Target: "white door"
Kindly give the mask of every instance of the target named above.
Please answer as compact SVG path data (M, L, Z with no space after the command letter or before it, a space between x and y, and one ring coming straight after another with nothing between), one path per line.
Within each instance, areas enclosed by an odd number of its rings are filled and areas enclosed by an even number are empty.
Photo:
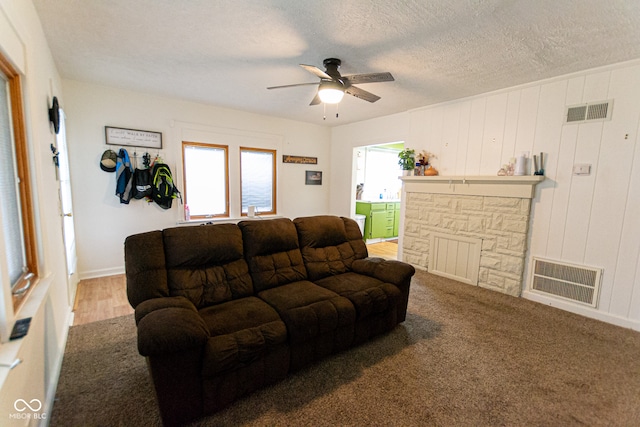
M73 211L70 175L66 137L65 118L63 110L59 108L60 118L59 132L56 136L56 141L58 153L59 175L59 192L62 221L62 226L64 239L67 268L68 296L70 305L73 307L78 280L76 272L77 263Z

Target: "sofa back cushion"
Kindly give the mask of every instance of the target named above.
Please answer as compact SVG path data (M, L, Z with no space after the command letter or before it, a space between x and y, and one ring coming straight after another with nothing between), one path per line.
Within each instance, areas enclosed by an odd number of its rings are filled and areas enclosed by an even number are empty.
M268 220L253 220L243 221L238 224L242 232L245 255L253 281L254 287L256 292L294 282L307 279L307 274L299 247L296 229L291 220L285 218Z
M169 297L169 292L167 281L167 273L165 265L165 257L162 232L158 230L129 236L125 240L124 248L127 289L127 296L130 303L134 308L143 301L154 298Z
M294 220L304 261L310 280L317 280L332 275L341 274L350 271L353 261L367 257L368 253L357 223L352 219L334 216L314 216L298 218Z
M355 259L363 259L368 257L368 250L358 223L353 219L345 217L341 217L342 220L345 226L345 230L347 235L347 239L355 254Z
M168 286L171 296L183 296L192 301L198 309L230 300L253 295L253 284L243 254L242 233L236 224L219 224L170 228L163 231Z

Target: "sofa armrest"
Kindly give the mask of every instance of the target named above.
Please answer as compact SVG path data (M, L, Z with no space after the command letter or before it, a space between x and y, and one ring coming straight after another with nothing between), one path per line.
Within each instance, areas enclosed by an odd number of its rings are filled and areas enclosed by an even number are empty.
M135 309L135 317L136 325L138 325L145 316L154 311L166 308L183 308L191 310L197 313L197 309L194 304L185 297L181 296L174 297L165 297L148 299L140 303Z
M415 269L412 265L402 262L394 260L387 260L375 257L371 257L354 261L352 265L353 272L373 277L384 282L392 284L398 287L401 292L402 296L397 308L397 319L398 323L403 322L406 318L408 303L411 278L415 273Z
M379 279L381 281L393 284L399 287L408 287L411 278L415 273L415 268L411 265L400 261L392 260L387 260L375 257L369 257L363 259L355 260L352 265L352 269L355 273L362 274Z
M144 356L150 356L189 351L204 346L210 334L204 321L195 309L183 307L169 306L170 307L159 308L149 312L138 321L138 349L140 354Z

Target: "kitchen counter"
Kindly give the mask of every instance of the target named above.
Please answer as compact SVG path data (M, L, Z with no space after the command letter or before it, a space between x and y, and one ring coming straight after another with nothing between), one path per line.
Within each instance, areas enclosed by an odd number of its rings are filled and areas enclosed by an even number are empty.
M400 203L401 200L399 199L372 199L370 200L356 200L356 202L369 203Z

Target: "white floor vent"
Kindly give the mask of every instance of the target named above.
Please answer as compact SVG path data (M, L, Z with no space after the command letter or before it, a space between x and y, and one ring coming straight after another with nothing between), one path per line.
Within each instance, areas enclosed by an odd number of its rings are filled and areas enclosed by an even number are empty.
M533 257L533 261L532 276L530 286L533 291L588 305L593 307L597 306L598 297L602 273L603 269L557 262Z
M565 124L584 123L584 122L602 120L610 120L613 106L613 100L569 106L568 106L565 112Z
M482 240L477 238L472 238L433 232L431 236L430 254L428 268L428 272L438 275L460 281L467 284L478 285L478 277Z

